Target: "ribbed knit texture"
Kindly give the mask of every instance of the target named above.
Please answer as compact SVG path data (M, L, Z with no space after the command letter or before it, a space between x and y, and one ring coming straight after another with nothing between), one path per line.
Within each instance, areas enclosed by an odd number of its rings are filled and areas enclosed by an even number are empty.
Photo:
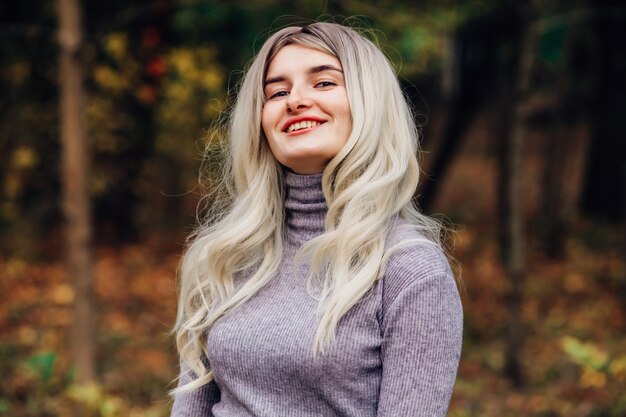
M302 244L323 232L327 207L322 194L320 175L303 176L286 172L286 238L283 262L276 277L249 301L217 321L208 333L208 357L215 376L214 381L191 393L177 396L172 411L173 417L210 416L220 417L347 416L422 416L446 416L460 357L462 333L462 309L457 288L447 261L439 248L427 243L411 245L394 253L390 259L382 279L339 323L335 342L324 355L313 358L312 349L317 323L317 301L307 293L307 264L295 265L292 258ZM386 245L420 236L400 221L393 226ZM189 381L184 373L180 383Z

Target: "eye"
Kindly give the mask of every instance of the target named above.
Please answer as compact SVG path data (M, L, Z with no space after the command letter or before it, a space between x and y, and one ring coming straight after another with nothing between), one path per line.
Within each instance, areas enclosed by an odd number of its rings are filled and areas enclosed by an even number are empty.
M338 85L334 82L330 81L321 81L316 84L315 83L315 87L322 87L320 88L334 86Z
M268 99L272 99L285 96L288 95L288 91L284 90L279 90L269 95Z

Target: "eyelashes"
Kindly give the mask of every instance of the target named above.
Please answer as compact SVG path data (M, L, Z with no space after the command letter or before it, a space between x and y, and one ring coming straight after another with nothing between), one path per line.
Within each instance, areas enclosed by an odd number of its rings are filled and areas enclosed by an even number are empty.
M285 89L281 89L283 90L279 90L267 93L266 96L268 100L287 96L289 94L289 90ZM313 87L314 88L322 89L325 88L333 87L338 85L336 81L325 80L324 81L320 81L314 84Z
M282 90L277 92L276 92L269 96L268 99L272 99L285 96L289 93L288 92L284 90Z
M315 83L315 87L325 87L334 86L338 85L335 82L331 81L321 81L316 84Z

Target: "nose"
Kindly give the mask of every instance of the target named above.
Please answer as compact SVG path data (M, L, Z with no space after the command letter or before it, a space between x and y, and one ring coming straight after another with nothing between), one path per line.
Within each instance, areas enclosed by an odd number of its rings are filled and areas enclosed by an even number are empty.
M287 111L290 112L297 112L297 111L309 108L311 105L311 100L309 96L304 88L294 88L290 92L288 97L286 101Z

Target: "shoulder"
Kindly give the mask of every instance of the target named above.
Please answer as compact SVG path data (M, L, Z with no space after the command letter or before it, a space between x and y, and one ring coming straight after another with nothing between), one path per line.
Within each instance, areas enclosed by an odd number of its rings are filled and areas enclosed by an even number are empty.
M384 266L384 271L381 278L383 301L383 305L391 302L402 292L409 288L421 285L451 285L456 286L453 274L446 256L442 248L436 243L429 240L412 226L400 218L393 222L386 240L387 261Z

